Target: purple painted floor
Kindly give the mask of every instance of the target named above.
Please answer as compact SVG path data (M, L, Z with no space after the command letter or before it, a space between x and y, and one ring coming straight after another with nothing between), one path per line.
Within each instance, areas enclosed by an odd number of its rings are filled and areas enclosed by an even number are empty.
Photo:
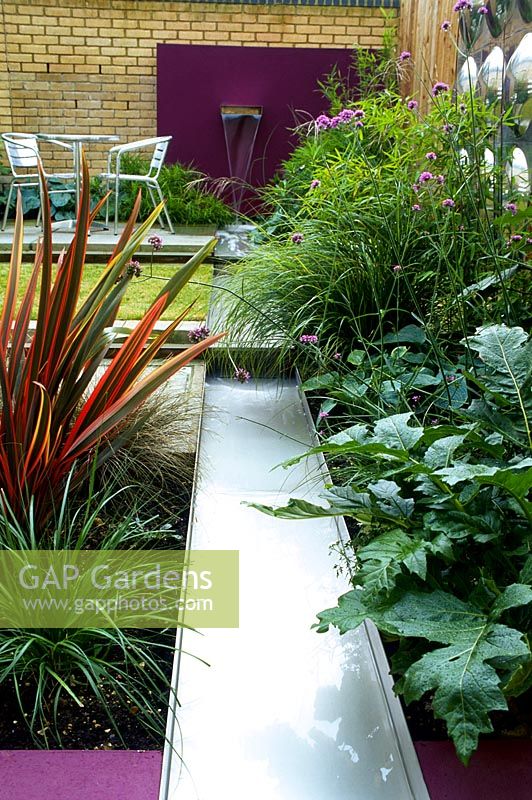
M456 756L452 744L448 742L416 742L415 746L428 790L432 800L532 800L532 741L519 739L493 741L483 741L479 750L472 758L467 768L461 765Z
M162 758L162 752L108 751L45 751L18 750L14 751L0 751L0 800L157 800Z

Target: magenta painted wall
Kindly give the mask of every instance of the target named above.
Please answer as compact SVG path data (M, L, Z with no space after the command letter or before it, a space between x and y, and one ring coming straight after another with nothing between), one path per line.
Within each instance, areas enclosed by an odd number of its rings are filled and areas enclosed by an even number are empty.
M256 142L251 177L254 184L259 185L271 177L275 169L289 153L296 140L289 130L294 127L296 118L301 121L326 110L327 104L317 87L317 81L325 76L335 64L354 81L354 70L349 70L353 51L340 49L275 48L159 44L157 51L157 105L158 135L173 135L168 161L193 162L204 172L213 177L227 176L228 172L223 129L220 114L220 104L263 106L263 115Z

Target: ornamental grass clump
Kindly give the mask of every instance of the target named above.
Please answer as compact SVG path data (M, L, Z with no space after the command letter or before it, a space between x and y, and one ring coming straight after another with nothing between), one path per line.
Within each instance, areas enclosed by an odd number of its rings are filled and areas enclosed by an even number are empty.
M78 304L89 230L101 204L91 212L89 190L83 189L73 242L58 259L54 278L51 221L47 193L44 185L43 219L44 233L37 250L33 272L17 311L16 302L22 260L23 222L19 197L7 288L0 321L0 497L18 518L26 517L30 506L38 527L46 520L61 494L67 475L74 469L73 485L80 484L92 464L100 465L124 443L140 418L133 415L146 398L170 377L221 337L210 336L145 373L189 309L172 321L162 333L153 335L157 320L215 246L213 239L169 280L133 329L127 333L115 326L122 298L136 270L127 268L161 209L161 205L134 231L140 203L139 193L132 213L104 271L84 302ZM30 335L30 314L38 289L38 313L34 332ZM83 162L83 187L89 187L88 168ZM110 346L121 341L121 345L107 364Z

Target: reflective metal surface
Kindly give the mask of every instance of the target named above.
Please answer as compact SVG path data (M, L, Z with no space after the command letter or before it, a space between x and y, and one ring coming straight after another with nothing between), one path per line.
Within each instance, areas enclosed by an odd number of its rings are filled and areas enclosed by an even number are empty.
M532 117L532 31L524 36L508 63L507 72L509 89L509 101L514 105L514 112L517 118L517 124L520 134L524 134L529 127Z
M524 195L529 195L530 191L530 175L529 166L524 151L520 148L514 148L509 162L507 166L507 173L513 188L518 192Z
M332 606L349 585L345 577L338 579L334 567L341 559L329 546L339 537L335 522L326 519L297 522L276 520L241 504L243 500L272 504L285 503L291 493L315 500L324 479L317 457L290 471L271 468L281 461L305 450L311 442L306 416L294 382L261 381L247 385L213 379L206 386L206 402L210 411L204 423L200 446L199 482L190 544L196 548L238 549L240 553L241 620L239 629L183 633L183 648L210 663L209 667L190 656L182 656L177 681L179 726L173 732L174 751L167 747L161 800L397 800L429 800L398 701L379 671L386 672L386 664L378 637L373 644L365 627L342 637L335 630L319 636L311 628L317 611Z
M499 46L495 46L480 68L478 75L478 80L481 96L485 98L486 102L490 105L498 101L502 101L505 69L505 63L504 54L502 50Z
M475 90L478 74L478 69L475 60L470 55L464 62L458 74L456 84L457 91L460 93L468 93Z

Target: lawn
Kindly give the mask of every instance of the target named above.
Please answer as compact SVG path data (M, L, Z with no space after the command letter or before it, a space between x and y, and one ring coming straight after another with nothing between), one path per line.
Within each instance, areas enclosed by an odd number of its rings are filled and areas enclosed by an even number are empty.
M153 277L149 273L149 266L139 278L133 278L122 303L120 314L120 319L137 319L141 317L160 290L164 280L168 279L181 266L176 264L156 264L153 268ZM193 320L204 320L207 314L212 278L212 266L204 263L198 269L193 280L185 287L177 298L162 315L161 319L173 319L185 307L196 300L186 318ZM81 291L81 300L85 297L93 286L104 267L96 264L86 264ZM9 264L0 264L0 292L3 299L5 291ZM32 264L23 264L19 296L21 296L31 272ZM35 319L37 311L37 303L32 311Z

